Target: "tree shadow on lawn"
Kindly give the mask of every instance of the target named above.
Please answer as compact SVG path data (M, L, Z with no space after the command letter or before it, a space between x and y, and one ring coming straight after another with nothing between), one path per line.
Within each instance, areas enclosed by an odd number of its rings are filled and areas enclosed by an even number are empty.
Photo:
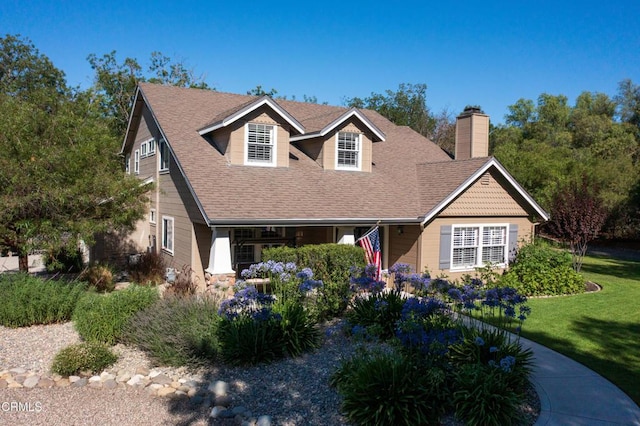
M523 337L537 342L565 355L595 371L612 382L630 396L636 404L640 405L640 389L638 385L640 381L640 324L611 320L605 320L586 317L582 317L571 322L570 329L581 338L596 344L597 348L588 351L579 348L571 341L556 337L548 333L525 331Z
M619 278L635 280L640 281L640 261L618 259L616 258L601 256L592 256L594 257L606 261L606 264L600 264L583 263L581 271L584 272L602 275L607 275Z

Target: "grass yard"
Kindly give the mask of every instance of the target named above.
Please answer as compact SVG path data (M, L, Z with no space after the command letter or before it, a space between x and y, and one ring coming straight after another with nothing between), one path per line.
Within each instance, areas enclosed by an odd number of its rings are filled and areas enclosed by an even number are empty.
M640 324L640 262L599 257L586 257L581 272L586 279L600 284L604 289L600 292L573 296L536 299L528 300L533 312L524 324L522 335L564 354L585 365L607 378L618 386L640 405Z

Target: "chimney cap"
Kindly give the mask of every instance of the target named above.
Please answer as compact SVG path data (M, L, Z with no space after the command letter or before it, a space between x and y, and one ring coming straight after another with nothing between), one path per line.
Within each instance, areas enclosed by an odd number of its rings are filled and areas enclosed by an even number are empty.
M462 116L468 116L474 114L485 114L481 107L478 105L467 105L464 109L462 114L459 115Z

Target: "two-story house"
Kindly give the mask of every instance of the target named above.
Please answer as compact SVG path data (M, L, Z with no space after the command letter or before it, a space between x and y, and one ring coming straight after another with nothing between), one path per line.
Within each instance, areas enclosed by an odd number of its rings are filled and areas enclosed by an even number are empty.
M129 240L139 250L154 249L160 251L173 268L191 265L202 286L230 279L249 264L259 261L263 247L282 244L299 245L333 242L351 244L375 223L380 225L383 269L397 262L408 263L420 272L427 268L434 274L445 273L454 278L488 262L505 267L519 242L530 238L537 223L548 219L548 215L495 159L488 156L489 117L478 111L466 111L458 119L455 161L431 141L407 127L397 126L374 111L315 104L142 83L138 87L122 151L128 172L155 184L147 219L139 223Z

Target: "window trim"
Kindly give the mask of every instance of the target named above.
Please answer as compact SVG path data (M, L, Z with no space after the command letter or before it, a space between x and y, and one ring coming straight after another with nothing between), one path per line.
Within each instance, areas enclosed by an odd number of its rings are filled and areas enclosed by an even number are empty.
M134 153L134 174L138 175L140 172L140 151L138 148Z
M277 167L277 132L278 126L275 124L251 122L246 122L244 128L244 165L263 167ZM249 125L270 127L270 133L271 159L268 163L267 161L253 160L249 159Z
M148 154L148 146L146 141L141 143L140 152L140 158L146 158Z
M335 141L335 169L338 170L354 171L358 171L362 170L362 163L363 141L362 133L355 132L349 131L340 131L336 132ZM357 136L355 141L357 145L356 150L339 149L340 134L348 134ZM356 152L357 156L357 164L352 166L348 165L343 165L339 164L339 152L341 151Z
M467 224L451 224L451 240L449 257L450 265L449 270L453 272L472 271L480 267L484 267L485 263L482 261L483 257L483 251L484 247L503 247L503 261L493 264L498 267L505 267L509 261L509 239L510 227L508 223L471 223ZM477 229L477 241L475 246L476 254L475 266L455 266L454 261L454 250L459 247L455 247L455 234L456 230L462 228L473 228ZM485 228L502 228L504 239L503 244L499 245L484 244L483 237Z
M174 217L162 215L162 223L161 246L162 250L172 255L174 254L175 242L175 222ZM170 225L170 233L169 230L169 223ZM170 247L168 246L170 242Z
M156 209L154 208L150 208L149 213L149 221L150 223L155 225L157 223L156 218Z
M152 156L155 155L156 151L156 142L154 138L151 138L146 142L148 146L148 156Z
M170 168L170 153L168 143L162 138L159 143L159 172L168 172Z

